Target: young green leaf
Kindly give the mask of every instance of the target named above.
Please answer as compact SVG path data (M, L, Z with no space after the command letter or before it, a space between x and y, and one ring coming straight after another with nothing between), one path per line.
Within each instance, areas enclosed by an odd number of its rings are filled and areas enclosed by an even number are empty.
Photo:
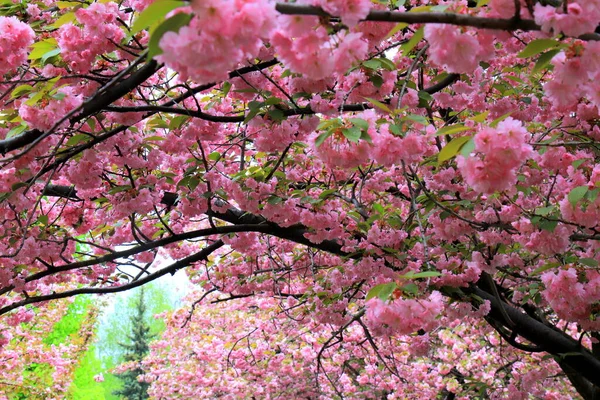
M369 300L374 297L377 297L383 301L387 301L391 295L397 287L397 284L394 282L389 282L391 283L382 284L374 286L368 293L365 300Z
M576 206L579 201L583 198L588 191L590 189L586 186L578 186L570 191L567 197L569 202L572 206Z
M438 163L442 164L441 163L454 157L458 154L462 147L464 145L472 138L469 136L463 136L452 139L439 153L438 156Z
M410 40L401 46L400 47L401 52L405 56L407 56L423 38L424 36L424 29L425 28L421 27L414 33Z
M367 97L364 98L368 101L368 102L372 104L376 107L380 109L389 113L392 113L392 111L386 104L382 103L377 100Z
M148 58L151 59L163 52L159 45L160 40L164 34L170 31L177 32L184 26L188 25L192 17L190 14L178 13L161 23L151 34L148 45Z
M160 0L152 3L145 9L140 14L131 27L131 35L135 34L161 20L171 11L186 4L182 1L164 0Z
M527 58L538 54L550 49L555 49L558 47L562 46L562 43L557 40L553 39L537 39L530 42L517 56L520 58Z

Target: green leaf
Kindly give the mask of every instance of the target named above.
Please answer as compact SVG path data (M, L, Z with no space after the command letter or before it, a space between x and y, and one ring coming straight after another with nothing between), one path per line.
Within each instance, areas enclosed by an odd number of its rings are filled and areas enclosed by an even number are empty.
M545 219L540 221L537 225L541 229L550 232L554 232L555 229L558 224L558 220L551 220Z
M76 17L75 13L73 12L67 12L57 19L51 26L54 28L58 28L61 26L71 22L75 21Z
M283 111L279 109L275 108L273 108L267 112L267 114L273 121L280 122L286 119L286 117Z
M369 124L366 120L359 118L350 118L349 121L355 126L361 129L365 129L365 130L369 128Z
M30 93L33 89L33 86L26 84L17 87L12 91L11 95L11 99L14 99L26 94Z
M28 125L24 122L19 125L13 128L9 131L7 133L5 138L8 139L16 136L25 131L28 127Z
M408 283L408 284L401 286L400 289L405 292L411 294L415 295L418 293L418 289L419 290L417 285L413 283Z
M488 115L489 115L489 111L485 111L483 112L478 114L471 118L470 119L475 122L481 123L486 120Z
M140 14L131 27L131 35L135 34L150 26L164 18L169 12L186 4L182 1L160 0L152 3L145 9Z
M588 191L588 186L578 186L570 191L567 197L569 202L572 206L576 206L579 201L583 198Z
M588 191L585 197L587 199L591 202L595 202L595 201L600 193L600 189L598 188L594 188L596 189L590 190Z
M144 137L143 141L145 142L152 141L163 141L167 139L164 137L155 135L155 136Z
M403 133L398 125L393 124L389 124L389 129L393 135L394 134L396 136L403 136Z
M370 289L366 297L366 300L370 300L372 298L377 297L383 301L387 301L393 292L397 288L397 284L394 282L389 283L377 285Z
M62 92L58 92L54 94L50 97L56 100L61 100L65 98L66 96L66 94Z
M362 130L360 138L360 140L362 140L366 141L366 142L371 144L372 143L372 139L371 137L366 130Z
M223 96L227 96L232 86L232 84L228 81L224 81L226 82L223 82L221 90L223 91Z
M356 127L352 127L350 128L342 129L342 133L346 139L347 139L351 142L358 143L362 134L362 132L360 128Z
M369 81L373 83L373 85L377 88L381 88L383 85L384 81L381 75L377 74L373 74L369 79Z
M398 23L394 26L395 27L391 29L383 40L389 39L390 38L400 31L407 27L409 25L406 23Z
M92 139L91 135L80 133L82 134L77 134L69 138L66 143L67 146L74 146L82 142L88 141Z
M530 42L516 57L522 58L526 58L531 57L538 54L550 49L555 49L558 47L562 46L562 43L554 39L537 39Z
M42 224L47 226L48 224L49 219L47 215L41 215L37 218L37 222L41 223Z
M55 38L50 38L34 43L31 47L31 51L28 56L28 60L36 60L41 58L47 53L53 50L58 48L58 44Z
M61 53L61 49L60 48L56 48L54 49L49 51L44 54L41 58L42 65L43 64L45 64L48 59L49 59L60 54Z
M462 137L458 137L453 139L439 152L438 157L438 162L439 164L456 156L459 152L463 145L464 145L472 138L469 136L464 136Z
M333 194L337 192L337 190L335 189L328 189L323 191L319 194L319 198L321 199L325 199L332 195Z
M197 187L200 182L199 178L195 176L187 176L180 180L177 184L177 188L181 187L186 186L192 191Z
M266 105L272 105L279 104L283 101L279 98L275 97L269 97L271 98L267 98L264 103Z
M468 158L474 150L475 148L475 143L473 138L472 138L464 144L461 148L460 153L463 157Z
M37 92L26 101L25 103L30 106L34 106L36 104L45 96L46 92L47 91L42 90L42 91Z
M172 130L179 129L183 124L184 123L190 119L190 117L185 115L180 115L174 117L170 120L168 125L168 129Z
M553 268L560 267L560 263L553 262L555 263L551 263L545 264L540 267L533 270L533 272L531 272L531 275L537 275L541 274L541 273Z
M400 47L401 52L405 56L407 56L423 38L424 36L424 29L425 28L421 27L414 33L410 40L401 46Z
M381 205L377 203L374 203L372 207L374 211L382 215L385 213L384 207Z
M284 200L280 197L276 196L271 196L267 199L267 203L272 205L276 205L282 203L283 201Z
M370 59L372 60L367 60L362 63L364 67L374 70L376 70L381 67L381 64L379 60L377 59Z
M315 146L318 147L330 136L332 135L332 133L331 131L327 131L327 132L322 133L316 138L315 142Z
M450 135L464 131L473 130L473 128L472 127L468 127L461 124L454 124L456 125L451 125L445 126L439 129L436 134L438 136L446 135Z
M580 159L573 161L571 165L572 165L574 169L578 169L586 160L587 159Z
M495 128L496 128L498 124L510 116L513 112L514 111L511 111L497 118L490 123L490 127Z
M20 188L28 186L28 184L24 182L17 182L11 186L11 190L14 191L18 190Z
M159 43L164 34L171 31L178 32L184 26L188 25L192 17L192 15L184 13L179 13L162 22L151 34L148 44L148 58L151 59L157 55L162 54L162 50L159 46Z
M598 267L599 265L598 261L596 259L592 258L581 258L577 261L579 261L579 263L590 267Z
M389 113L392 113L391 109L385 104L378 101L374 99L368 97L364 97L368 102L372 104L376 107Z
M429 122L426 117L419 115L413 114L409 114L402 119L404 120L409 120L423 125L427 125L430 123Z
M540 55L540 56L536 62L533 69L532 68L532 73L536 73L540 71L548 65L554 56L560 52L560 49L555 49L544 53Z
M132 189L132 186L130 185L124 185L120 186L116 186L112 188L107 192L110 194L114 194L130 190Z
M418 98L423 100L427 102L430 102L434 100L433 96L427 92L423 90L420 90L418 93Z
M426 278L437 277L441 276L441 273L437 271L424 271L416 273L413 273L412 271L400 277L407 279L419 279Z
M59 1L54 4L60 9L64 9L76 6L81 6L81 3L73 1Z
M547 206L549 207L544 207L536 208L535 213L537 215L541 216L545 216L549 214L554 210L554 206Z
M341 125L341 122L339 118L333 118L331 119L327 119L321 120L319 124L316 129L317 130L321 130L326 129L332 127L337 127Z
M380 62L383 68L389 71L393 71L397 69L395 63L387 58L383 57L378 59Z
M215 152L210 153L207 158L212 161L219 161L221 157L221 154L217 151L213 151Z

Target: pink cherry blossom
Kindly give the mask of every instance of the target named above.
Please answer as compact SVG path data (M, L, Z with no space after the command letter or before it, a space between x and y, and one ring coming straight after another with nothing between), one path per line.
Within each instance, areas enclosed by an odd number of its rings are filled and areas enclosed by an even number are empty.
M0 16L0 75L3 75L14 70L26 61L28 53L27 49L34 41L34 32L29 25L20 21L15 17L10 17Z

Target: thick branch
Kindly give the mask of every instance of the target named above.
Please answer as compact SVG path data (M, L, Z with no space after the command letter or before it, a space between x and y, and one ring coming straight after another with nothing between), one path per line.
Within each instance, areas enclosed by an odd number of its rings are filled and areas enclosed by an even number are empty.
M38 174L40 176L53 170L78 154L88 149L92 148L98 144L114 136L127 130L132 125L121 125L97 136L92 140L72 148L60 153L55 161L43 168ZM240 68L229 73L229 77L233 78L251 72L261 70L277 64L278 60L274 59L253 65ZM163 104L163 106L168 106L177 104L197 93L211 88L218 83L210 83L193 88L185 93ZM146 114L135 123L143 120L155 114L155 111Z
M0 308L0 315L5 314L17 308L30 304L70 297L82 294L99 294L114 293L124 291L138 287L155 280L167 274L173 275L177 271L197 262L206 260L209 255L224 245L223 241L219 240L214 243L206 247L199 252L175 262L167 267L124 285L119 286L94 288L85 288L70 290L65 292L55 293L45 295L28 297L18 302L13 303L7 306Z
M220 116L208 114L198 110L191 110L180 108L175 108L168 105L160 105L156 106L150 105L144 105L142 106L109 106L105 107L106 111L123 113L128 112L147 112L153 114L159 112L181 115L185 115L217 123L239 123L245 121L246 115L228 116ZM451 85L460 79L460 74L450 74L439 82L422 90L430 95L436 93ZM358 112L373 108L370 103L362 103L358 104L348 104L340 106L338 112ZM309 115L313 115L317 113L309 107L296 108L281 110L284 116ZM383 103L389 103L389 98ZM265 115L264 113L258 115Z
M52 267L29 276L25 278L25 282L32 282L54 274L73 270L91 266L99 265L115 261L121 258L129 257L140 253L181 241L196 239L213 235L241 232L254 232L269 233L269 225L238 224L240 225L233 225L202 229L187 232L160 239L127 249L122 251L114 252L95 258ZM13 285L0 289L0 295L4 294L14 289Z
M561 331L552 328L524 313L512 306L500 300L495 296L477 287L471 287L470 292L491 303L491 310L487 317L493 318L499 325L504 325L504 314L505 312L516 325L510 328L517 334L541 347L547 352L561 358L562 363L573 369L596 386L600 387L600 360L585 348L581 346L579 342Z
M83 120L85 118L99 111L104 107L119 99L139 86L149 78L161 68L156 61L151 60L127 78L122 81L118 84L110 88L97 97L95 96L89 101L85 103L81 113L71 120L71 123Z
M509 31L521 30L522 31L541 31L541 27L532 20L524 19L507 19L480 17L468 15L452 13L424 12L398 12L378 10L372 10L365 19L367 21L374 21L416 24L429 23L449 24L461 26L468 26L483 29L487 29ZM276 10L282 14L295 15L312 15L325 17L330 15L319 7L305 5L286 3L277 3ZM600 35L594 33L591 33L580 36L581 40L600 40Z
M505 326L514 333L535 344L542 350L561 358L561 365L565 371L573 370L579 372L581 376L594 385L600 387L600 360L589 351L581 346L579 342L566 334L549 326L503 301L500 297L478 287L472 287L466 290L480 298L491 302L491 311L487 316L495 326L501 327ZM230 223L234 226L225 228L235 230L235 224L249 231L255 231L267 234L342 256L348 256L342 249L341 245L334 241L326 241L316 244L309 241L305 236L309 229L299 224L285 228L269 222L262 216L250 214L231 206L226 212L208 211L208 215ZM55 187L50 188L52 192L62 194L68 197L77 196L71 187L61 188ZM176 200L176 194L163 197L163 203L174 204ZM228 205L220 200L214 200L218 208ZM594 392L581 381L578 387L590 389L587 392ZM161 241L155 241L151 246L155 246ZM507 321L512 321L509 327ZM162 240L172 240L168 238Z
M80 121L99 111L125 95L145 81L157 71L161 68L155 61L150 61L127 78L110 88L97 97L94 97L84 104L82 112L77 115L70 120L72 124ZM4 155L8 152L21 148L34 142L46 133L36 129L27 131L22 134L8 139L0 140L0 154Z

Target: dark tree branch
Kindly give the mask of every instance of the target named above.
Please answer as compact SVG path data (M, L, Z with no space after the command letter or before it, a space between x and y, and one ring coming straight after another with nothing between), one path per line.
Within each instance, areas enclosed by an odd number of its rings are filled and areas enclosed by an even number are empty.
M460 74L452 73L450 74L449 74L439 82L427 88L423 89L423 91L428 92L426 93L432 94L436 93L442 90L451 85L460 79Z
M91 99L83 105L83 110L69 121L73 124L80 121L92 115L120 98L138 86L160 69L160 66L154 61L150 61L130 75L130 76L107 90L98 96ZM47 133L35 129L27 131L22 134L8 139L0 140L0 154L4 155L8 152L18 149L33 143Z
M199 252L175 262L167 267L124 285L109 287L91 288L89 287L44 295L27 297L22 300L0 308L0 315L5 314L15 309L26 305L75 296L82 294L101 294L121 292L138 287L155 280L167 274L173 274L179 270L197 262L206 260L210 254L217 250L225 244L219 240L214 243L206 247Z
M418 24L430 23L449 24L461 26L468 26L476 28L509 31L521 30L522 31L540 31L541 27L532 20L511 18L511 19L490 18L452 13L426 12L413 13L409 12L399 12L376 10L372 10L365 19L365 21L373 21ZM282 14L295 15L311 15L325 17L330 17L332 16L319 7L287 3L276 3L276 10ZM579 38L583 40L600 40L600 35L593 33L582 35Z
M81 113L69 121L73 124L74 123L80 121L97 112L107 105L111 104L136 88L144 82L160 69L162 66L155 61L151 60L133 73L127 78L123 80L119 83L111 87L97 96L92 97L89 101L85 102Z
M38 177L53 170L69 160L73 157L88 149L92 148L98 144L114 136L127 130L131 125L121 125L102 134L97 136L92 140L59 153L57 159L42 169L38 174ZM278 63L277 59L273 59L255 65L243 67L229 73L229 77L233 78L251 72L270 67ZM163 106L167 106L177 104L197 93L214 87L217 83L208 83L210 84L201 85L163 104ZM157 112L150 112L141 117L140 121L153 115Z
M181 115L185 115L217 123L239 123L245 121L246 115L228 116L220 116L208 114L198 110L191 110L180 108L175 108L168 105L159 105L157 106L149 105L143 106L108 106L103 109L106 111L123 113L128 112L148 112L152 115L159 112ZM460 74L450 74L439 82L422 90L425 92L432 94L436 93L451 85L460 79ZM370 103L362 103L360 104L348 104L340 106L338 110L340 113L347 112L358 112L374 108ZM317 113L309 107L296 108L281 110L284 116L309 115L313 115ZM383 102L389 104L390 100L388 99ZM257 114L262 116L267 114Z
M591 383L600 388L600 360L584 347L576 340L561 331L548 326L526 314L514 307L500 300L495 296L477 287L471 287L467 291L491 303L491 310L488 317L493 319L498 325L504 325L504 311L516 325L512 329L514 333L541 347L547 352L560 358L564 364L576 371Z

